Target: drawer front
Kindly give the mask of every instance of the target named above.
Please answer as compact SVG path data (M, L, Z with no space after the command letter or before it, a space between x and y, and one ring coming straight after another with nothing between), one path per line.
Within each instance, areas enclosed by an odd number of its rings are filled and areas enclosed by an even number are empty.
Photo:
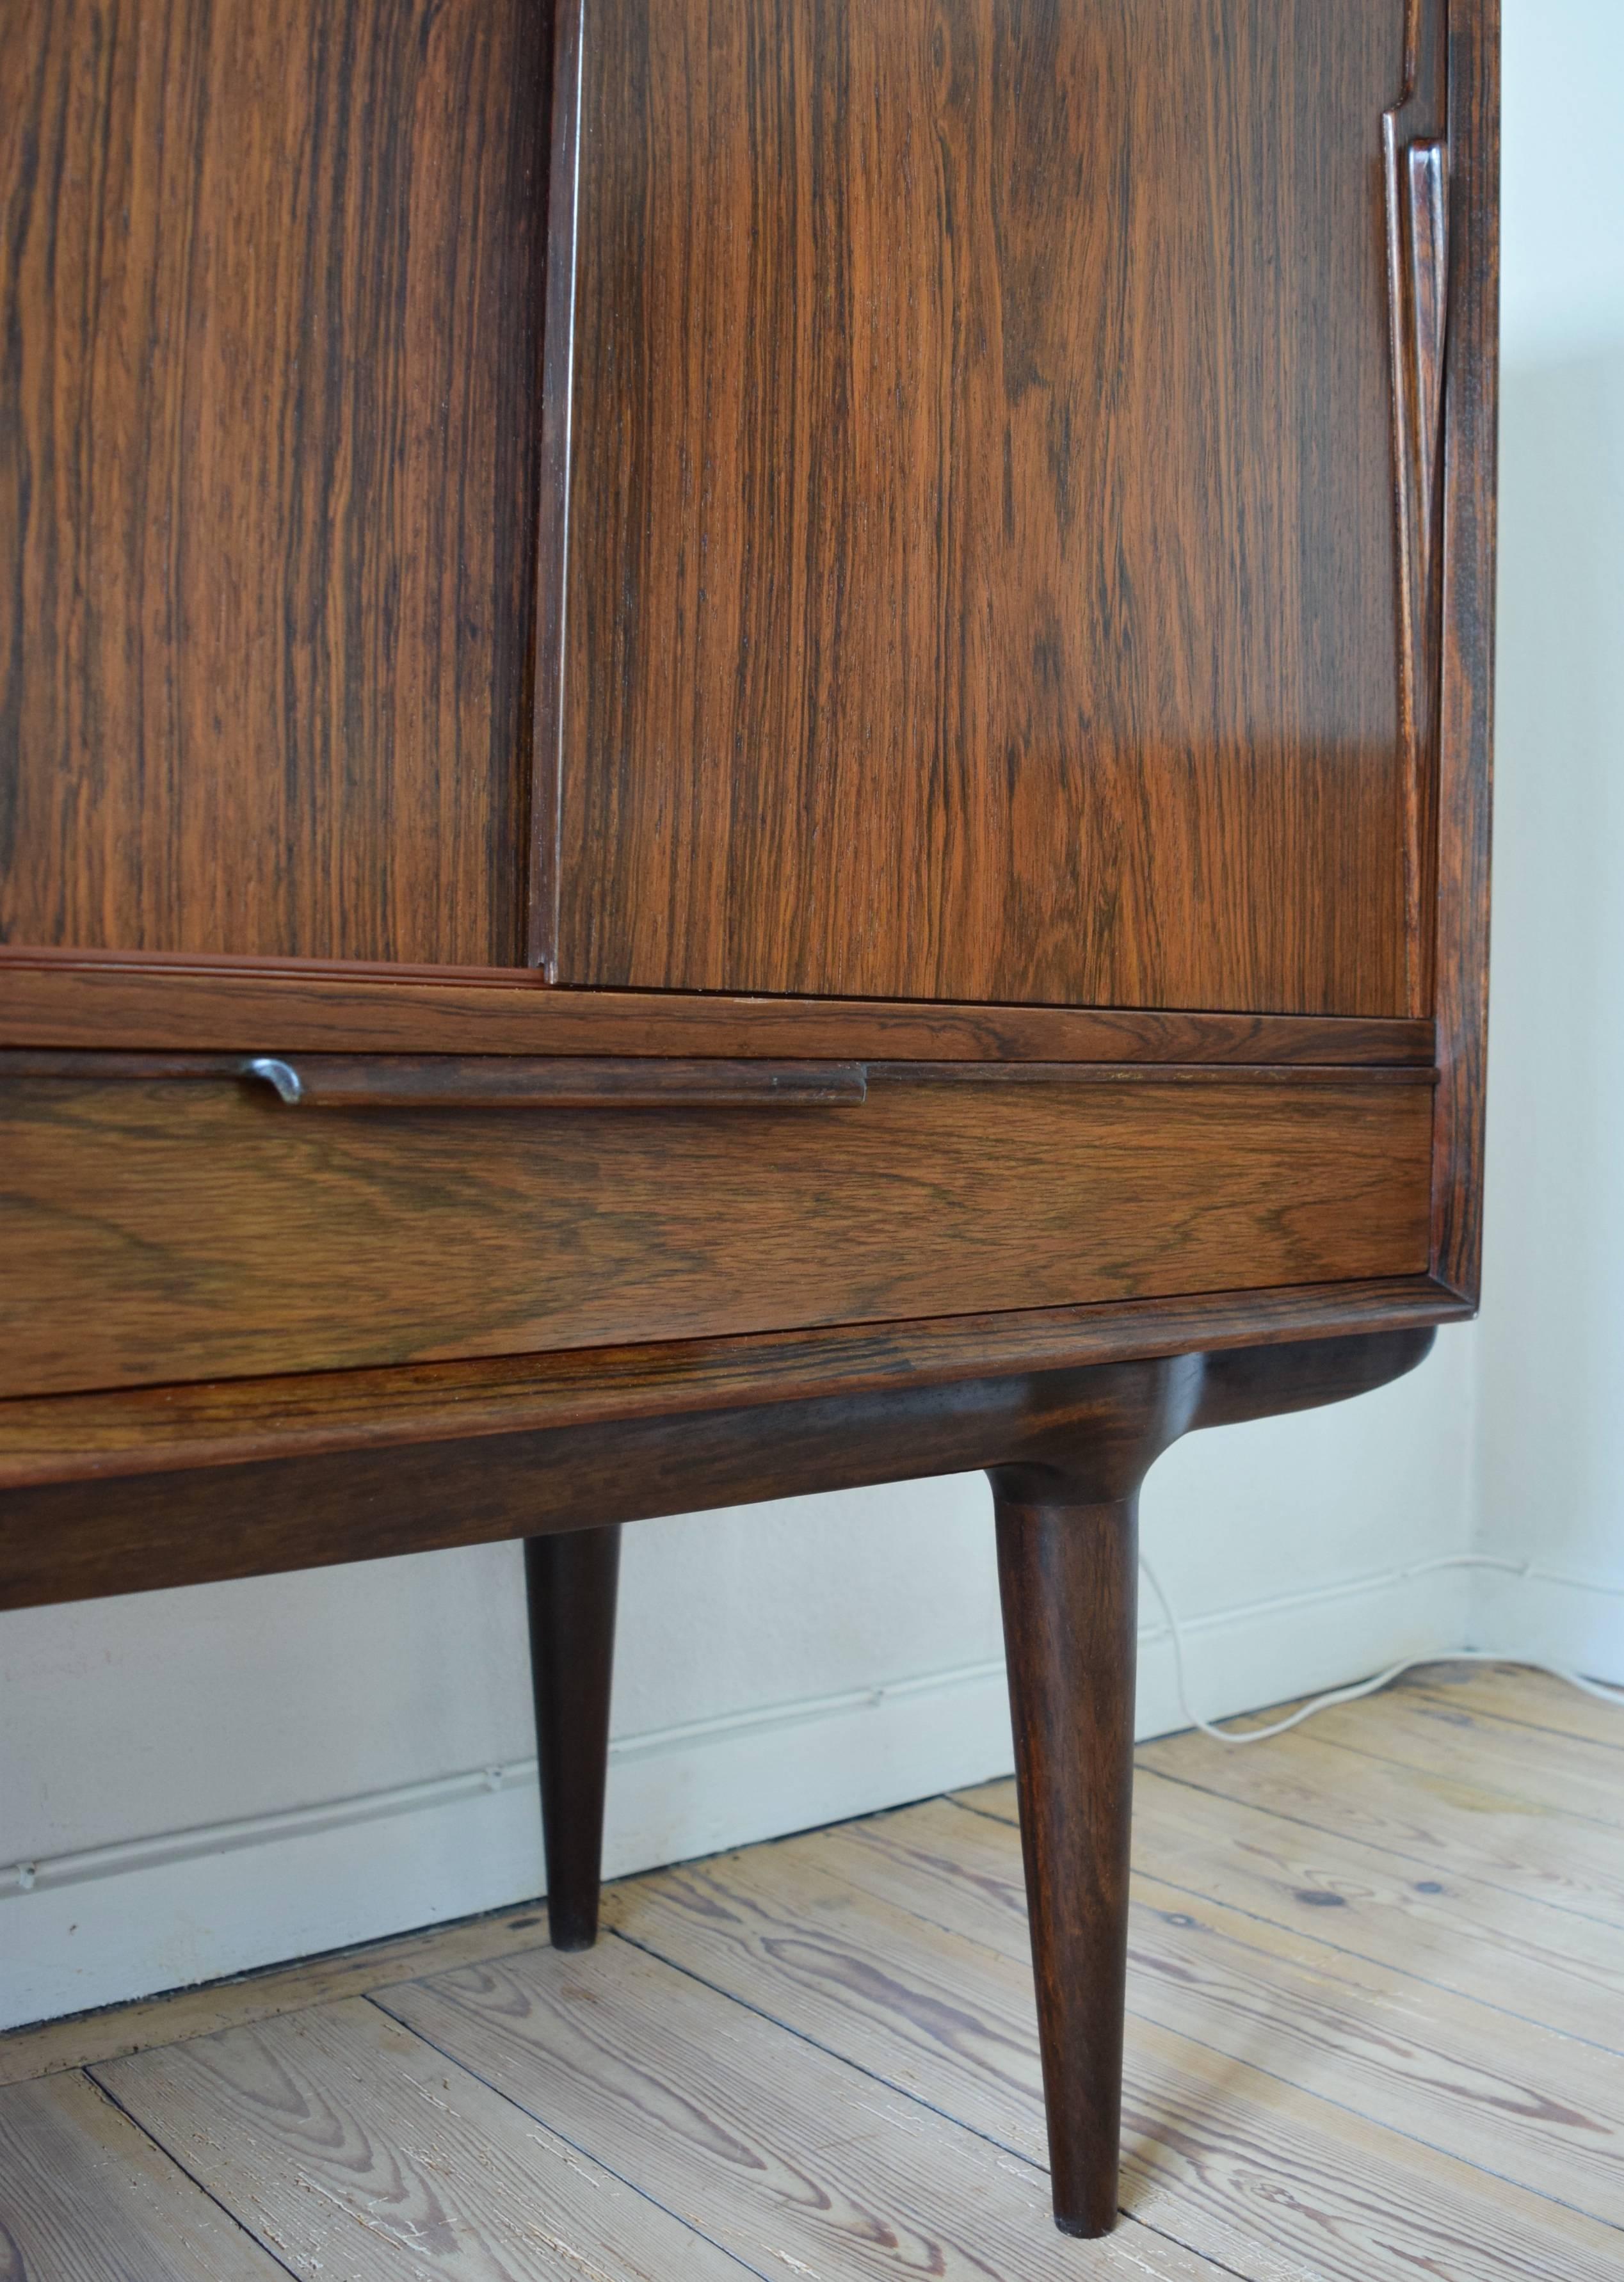
M22 1393L731 1334L1421 1273L1427 1264L1431 1090L1412 1073L1012 1075L874 1068L861 1105L380 1110L293 1106L232 1079L19 1079L0 1086L0 1393Z

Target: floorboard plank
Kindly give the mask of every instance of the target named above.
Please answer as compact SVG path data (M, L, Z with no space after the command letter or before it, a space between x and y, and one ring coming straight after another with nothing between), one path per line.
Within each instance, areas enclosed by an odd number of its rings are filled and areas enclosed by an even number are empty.
M985 1817L967 1840L921 1807L890 1818L890 1848L832 1832L641 1880L613 1896L610 1921L623 1935L1009 2145L1005 2094L1015 2100L1022 2153L1042 2157L1041 2096L1017 1836ZM1139 2071L1139 2024L1150 2022L1239 2064L1224 2096L1247 2098L1255 2070L1314 2096L1298 2121L1334 2141L1340 2123L1317 2108L1322 2100L1614 2226L1624 2223L1624 2078L1613 2056L1530 2029L1509 2050L1503 2022L1481 2008L1138 1876L1135 1880L1130 1952L1127 2076L1131 2109ZM952 1850L946 1874L929 1867L939 1845Z
M0 2275L5 2282L286 2282L286 2270L192 2185L118 2107L82 2076L64 2073L50 2082L0 2089Z
M707 2230L747 2263L773 2275L811 2274L822 2282L1063 2282L1083 2274L1107 2282L1210 2282L1211 2264L1136 2223L1089 2247L1061 2236L1052 2225L1047 2175L626 1943L612 1939L589 1953L539 1952L380 1991L374 2001L664 2203L703 2209Z
M159 2045L363 1993L381 1979L401 1978L432 1964L439 1968L509 1952L545 1937L545 1908L533 1904L423 1929L223 1980L0 2034L0 2085L36 2079L62 2069L77 2069Z
M1454 1869L1440 1875L1359 1838L1313 1828L1261 1807L1193 1788L1141 1766L1135 1780L1133 1849L1135 1867L1187 1892L1312 1936L1341 1951L1397 1968L1500 2011L1624 2054L1624 1947L1613 1929ZM1014 1826L1014 1785L960 1796ZM882 1817L853 1828L885 1833L894 1818Z
M1575 1688L1550 1673L1507 1663L1486 1664L1456 1662L1418 1668L1398 1683L1401 1688L1439 1703L1464 1708L1480 1718L1506 1721L1558 1739L1571 1738L1624 1753L1624 1702L1605 1702Z
M402 2282L430 2272L445 2282L747 2282L739 2263L626 2185L363 1999L349 1999L106 2063L97 2075L152 2136L297 2275L347 2282Z
M1335 1705L1314 1715L1314 1739L1382 1763L1467 1784L1476 1792L1506 1801L1512 1810L1624 1829L1624 1785L1615 1749L1579 1736L1560 1737L1479 1712L1461 1699L1393 1687L1364 1704Z
M1216 1796L1261 1806L1310 1828L1360 1838L1420 1867L1418 1875L1466 1874L1624 1931L1624 1850L1615 1831L1518 1801L1488 1781L1486 1770L1463 1776L1395 1765L1340 1748L1303 1729L1255 1748L1234 1750L1197 1735L1165 1739L1143 1748L1140 1764ZM964 1793L967 1804L988 1805L988 1794Z
M1076 2247L1048 2232L1042 2173L964 2138L956 2125L792 2035L781 2025L621 1940L582 1957L539 1952L382 1991L377 1999L437 2045L664 2200L703 2175L711 2228L750 2263L789 2253L820 2275L896 2277L920 2270L944 2277L1076 2275ZM1618 2237L1612 2230L1341 2110L1325 2119L1323 2103L1182 2038L1138 2023L1123 2117L1127 2207L1142 2229L1111 2241L1142 2262L1146 2240L1162 2236L1252 2282L1618 2282ZM957 1992L969 2051L974 2013L1006 2055L1022 2028L1014 1994L991 2016L986 1953L967 1942L955 1953L967 1982Z
M1136 1795L1124 2143L1125 2220L1107 2243L1070 2242L1052 2230L1014 1787L1007 1781L633 1881L606 1893L607 1939L591 1957L558 1956L533 1905L0 2039L0 2282L1616 2282L1624 2267L1624 1817L1617 1777L1624 1720L1526 1670L1451 1665L1241 1753L1191 1735L1143 1750Z

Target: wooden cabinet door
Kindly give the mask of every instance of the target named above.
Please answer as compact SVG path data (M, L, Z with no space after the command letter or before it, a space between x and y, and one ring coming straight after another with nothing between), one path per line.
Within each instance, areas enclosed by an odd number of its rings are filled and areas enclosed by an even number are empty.
M548 65L547 0L8 0L0 24L0 944L132 952L501 966L521 959Z
M1395 306L1441 276L1441 248L1389 239L1383 115L1395 110L1400 152L1443 128L1442 6L1395 0L567 0L552 229L556 388L543 551L544 626L540 758L538 957L561 982L585 985L1393 1016L1424 1012L1430 754L1409 704L1395 493ZM1411 338L1398 393L1426 388Z
M1382 1018L1430 1015L1432 525L1444 245L1426 239L1426 151L1445 128L1444 0L20 0L0 35L7 242L0 269L0 947L541 970L578 987Z

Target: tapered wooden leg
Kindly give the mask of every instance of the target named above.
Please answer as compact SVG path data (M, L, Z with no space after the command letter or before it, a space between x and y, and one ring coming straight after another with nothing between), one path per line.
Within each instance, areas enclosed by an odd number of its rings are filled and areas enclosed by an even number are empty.
M1056 1414L1041 1455L988 1469L995 1494L998 1560L1056 2221L1066 2233L1092 2237L1110 2230L1116 2210L1132 1760L1139 1485L1154 1460L1197 1420L1205 1376L1202 1359L1185 1356L1104 1368L1077 1378L1072 1401Z
M618 1525L530 1538L524 1547L550 1932L553 1944L563 1951L590 1948L597 1936L615 1618L621 1533Z
M1065 2232L1092 2238L1108 2231L1116 2215L1132 1764L1137 1581L1137 1494L1115 1502L1081 1503L997 1497L998 1546L1056 2221Z

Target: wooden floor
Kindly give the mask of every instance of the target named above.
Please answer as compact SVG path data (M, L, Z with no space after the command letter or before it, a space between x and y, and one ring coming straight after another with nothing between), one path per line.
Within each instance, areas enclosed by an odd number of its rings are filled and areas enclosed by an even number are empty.
M0 2282L237 2282L238 2278L700 2282L750 2274L781 2282L1087 2277L1265 2282L1620 2282L1624 2259L1624 1715L1527 1673L1454 1665L1240 1752L1186 1735L1144 1749L1137 1797L1123 2222L1106 2243L1068 2241L1051 2228L1014 1797L1006 1782L621 1884L606 1898L610 1935L588 1956L556 1957L527 1910L0 2040Z

